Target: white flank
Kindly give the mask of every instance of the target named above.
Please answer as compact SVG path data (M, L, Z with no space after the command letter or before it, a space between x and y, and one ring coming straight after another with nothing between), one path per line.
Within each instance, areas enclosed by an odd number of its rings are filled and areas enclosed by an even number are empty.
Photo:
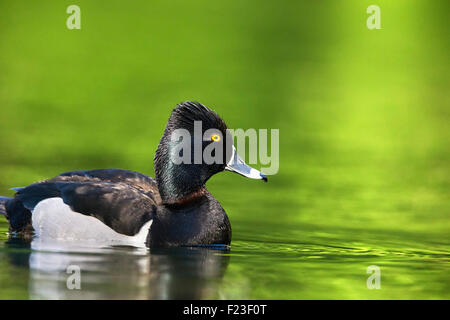
M50 238L64 240L72 240L94 241L102 243L107 243L125 245L135 245L140 246L145 245L146 239L153 220L146 222L135 236L128 236L117 232L96 218L91 216L85 215L72 211L70 207L64 203L61 198L49 198L38 203L32 213L32 223L36 236L43 238Z

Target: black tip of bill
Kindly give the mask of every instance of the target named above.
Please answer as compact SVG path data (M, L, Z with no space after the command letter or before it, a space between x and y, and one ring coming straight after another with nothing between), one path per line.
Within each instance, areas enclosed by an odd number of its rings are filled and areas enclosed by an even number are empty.
M264 182L268 182L268 180L267 176L261 173L260 174L261 178Z

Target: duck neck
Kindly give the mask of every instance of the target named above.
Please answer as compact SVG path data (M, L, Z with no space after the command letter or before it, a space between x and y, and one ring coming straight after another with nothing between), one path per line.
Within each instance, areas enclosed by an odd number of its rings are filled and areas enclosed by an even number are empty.
M156 180L161 198L164 204L182 204L190 202L203 195L206 191L205 185L201 181L197 181L193 179L186 175L181 174L175 174L172 172L154 170L156 171Z
M154 164L155 172L155 176L162 202L165 204L169 204L186 203L204 194L207 177L202 174L202 169L201 165L191 164L176 164L171 158L172 150L170 141L166 141L166 134L162 139L155 154Z

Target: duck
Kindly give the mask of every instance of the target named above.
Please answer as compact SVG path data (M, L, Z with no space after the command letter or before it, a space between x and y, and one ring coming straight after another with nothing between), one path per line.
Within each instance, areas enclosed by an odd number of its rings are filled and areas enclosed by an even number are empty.
M199 102L186 101L177 105L171 113L156 151L154 159L155 178L133 171L122 169L105 169L79 170L62 173L52 178L33 183L25 187L12 188L15 192L14 197L0 197L0 214L5 216L9 224L9 232L13 235L31 235L33 238L120 244L154 247L209 246L230 246L232 232L229 219L223 207L206 188L205 184L213 175L225 171L234 172L242 176L267 182L267 176L246 164L236 151L232 137L225 123L217 113ZM181 155L186 159L194 159L196 151L212 150L211 154L221 161L207 161L206 157L202 157L196 161L178 161ZM196 140L194 131L198 129L197 123L201 124L201 143ZM174 134L179 132L191 135L182 136Z

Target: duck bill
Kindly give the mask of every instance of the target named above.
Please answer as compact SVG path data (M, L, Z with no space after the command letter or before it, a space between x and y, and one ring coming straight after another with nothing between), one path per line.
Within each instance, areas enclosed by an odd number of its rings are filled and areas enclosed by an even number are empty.
M253 179L258 179L263 180L267 183L267 176L263 174L259 171L247 165L237 153L235 147L233 146L232 152L232 156L230 160L225 168L225 170L235 172L245 177Z

